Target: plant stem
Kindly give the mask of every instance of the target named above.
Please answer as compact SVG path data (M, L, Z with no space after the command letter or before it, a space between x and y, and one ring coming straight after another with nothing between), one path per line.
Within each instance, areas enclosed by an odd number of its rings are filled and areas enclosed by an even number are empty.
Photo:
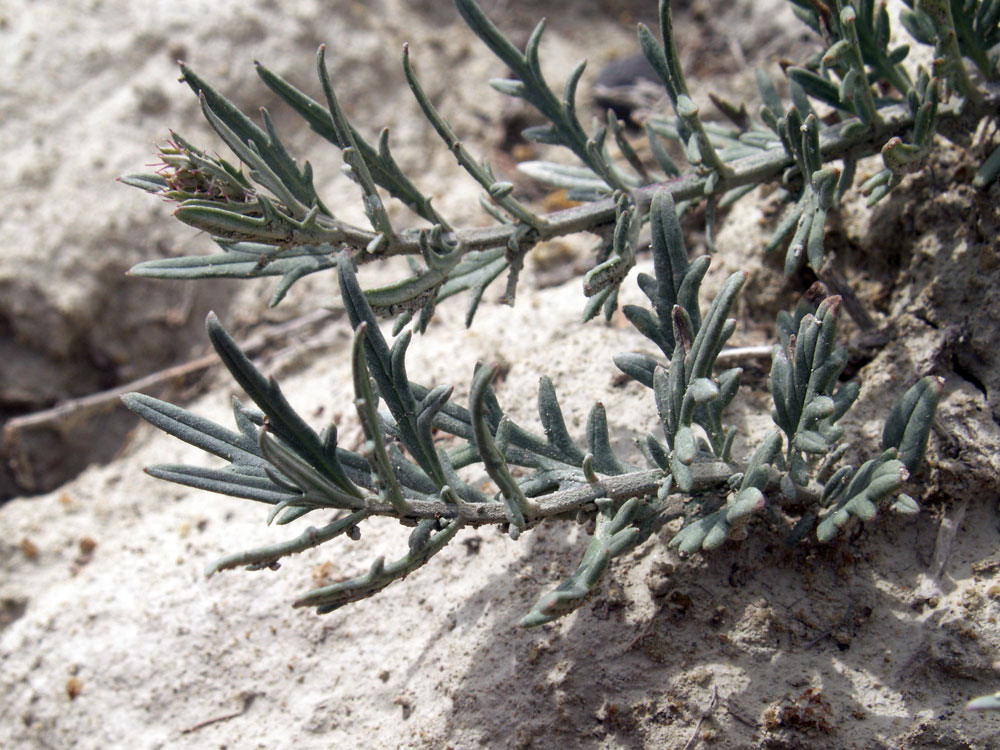
M883 123L873 131L850 137L843 135L844 127L854 119L822 132L820 147L824 162L845 158L855 158L878 153L881 146L892 136L906 133L914 124L913 116L904 104L886 106L878 111ZM521 242L538 242L614 224L616 217L616 201L610 197L542 216L543 223ZM742 158L729 163L733 173L715 190L719 194L741 186L758 184L777 178L795 162L781 149ZM401 232L376 255L363 252L375 236L373 232L339 223L337 241L349 246L357 262L363 263L387 256L420 254L418 231ZM661 188L669 192L675 202L705 197L708 175L688 174L663 183L644 186L630 191L642 212L647 211L653 195ZM491 227L455 230L448 241L460 243L466 253L507 246L513 235L525 229L519 222ZM966 102L964 109L941 107L938 112L939 129L976 121L1000 108L1000 84L984 84L985 94L981 102Z
M655 494L667 475L661 470L655 469L639 472L605 477L595 484L589 484L581 477L581 486L555 492L538 500L528 526L542 520L576 512L592 505L598 499L607 497L615 501ZM500 502L479 504L464 503L456 505L437 501L409 499L410 510L404 517L408 520L431 518L459 518L468 526L494 525L508 523L506 504ZM705 490L724 484L735 471L733 465L720 461L692 464L695 490ZM372 498L365 501L364 508L372 515L399 516L391 504ZM678 499L687 496L677 495Z

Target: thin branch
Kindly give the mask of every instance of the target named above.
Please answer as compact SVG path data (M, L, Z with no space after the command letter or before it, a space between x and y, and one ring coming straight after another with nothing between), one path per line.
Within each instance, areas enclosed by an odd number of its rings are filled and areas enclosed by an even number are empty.
M234 712L202 721L188 728L181 730L181 734L189 734L208 726L230 720L241 716L247 712L256 698L264 693L250 692L245 692L240 695L243 701L242 708Z
M213 353L160 370L120 386L62 402L53 407L35 412L9 420L3 427L2 451L6 454L12 453L19 441L20 434L27 430L52 425L64 430L72 426L73 422L120 403L121 396L127 393L152 389L200 372L221 363L217 355ZM240 345L242 350L249 355L257 354L290 334L337 317L342 313L338 310L322 309L301 316L272 328Z
M773 345L755 345L751 346L734 347L721 350L715 361L716 366L726 366L747 360L758 359L770 359L772 355Z
M656 495L667 475L663 470L655 469L645 471L605 477L595 484L586 484L581 474L580 486L555 492L540 498L534 498L537 505L528 526L543 520L587 510L603 497L619 502L634 497ZM443 502L408 498L411 508L405 516L406 520L425 519L460 518L468 527L508 523L506 505L500 502L448 504ZM720 460L691 464L693 483L692 493L702 492L724 485L733 474L743 468ZM373 515L400 517L390 504L369 495L362 506ZM818 489L799 487L797 496L803 503L818 500ZM690 499L690 493L671 495L670 513L677 511ZM777 474L767 481L767 491L778 490Z
M824 130L821 135L820 149L825 161L872 152L872 144L885 142L890 134L907 130L913 125L913 116L905 105L893 105L880 110L884 126L862 138L843 136L843 130L853 119ZM538 229L538 240L543 241L615 223L616 203L613 197L542 216L546 223ZM730 162L733 172L716 192L721 193L743 185L756 184L773 178L795 163L784 151L772 150ZM632 194L642 211L647 211L653 195L661 188L669 192L675 203L704 197L708 176L689 174L664 183L633 189ZM468 230L455 230L455 239L461 243L466 252L506 246L520 227L516 223ZM397 240L386 248L384 255L407 255L420 253L418 235L412 233L401 233ZM991 113L1000 103L1000 85L987 84L986 105L976 109L979 114ZM937 114L942 128L950 121L969 118L972 107L967 104L962 112L942 107ZM359 230L359 251L374 238L373 234ZM365 262L375 258L358 253L358 261ZM343 239L348 244L355 245L352 237Z
M537 217L538 225L525 235L526 224L519 222L443 233L442 240L462 254L497 248L508 248L516 241L525 253L534 243L614 225L616 220L616 200L611 197ZM720 195L734 189L775 179L796 162L785 150L772 149L727 162L732 171L724 181L715 180L710 186L711 175L688 174L662 183L643 186L629 191L640 212L648 211L652 196L660 189L667 191L677 203ZM342 245L348 248L355 263L366 263L391 256L423 254L421 239L427 230L404 230L378 246L378 252L367 251L378 237L375 232L320 215L307 229L282 226L280 236L283 252L301 246ZM858 134L856 117L824 129L820 135L821 162L859 158L877 152L892 136L905 135L913 126L916 119L906 104L896 104L879 109L882 124ZM957 130L971 131L982 117L992 115L1000 105L1000 83L983 83L984 96L980 102L965 102L963 109L956 105L939 107L937 114L937 130L942 133ZM261 227L246 222L262 221L241 216L235 229L224 223L204 225L195 216L190 223L223 238L248 240L247 232L261 232ZM149 260L133 269L133 274L148 276L171 276L170 270ZM182 205L175 213L184 221L184 211L199 212L197 217L219 214L218 209L199 206L188 209Z
M702 724L712 713L718 704L718 687L714 686L712 699L709 705L702 713L688 741L682 750L691 750L697 742Z
M946 512L942 512L935 544L934 556L929 572L921 574L917 591L920 598L927 599L942 592L940 583L948 564L954 541L964 519L970 503L969 498L964 498L952 506L953 512L950 517Z

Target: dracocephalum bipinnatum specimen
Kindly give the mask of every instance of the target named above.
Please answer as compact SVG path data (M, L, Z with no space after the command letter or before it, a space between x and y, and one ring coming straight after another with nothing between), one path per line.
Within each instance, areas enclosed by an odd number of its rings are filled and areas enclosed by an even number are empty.
M703 301L699 291L711 257L688 258L678 214L702 202L711 238L716 213L763 183L777 183L786 209L765 251L783 250L785 274L825 268L825 220L849 190L860 189L875 204L927 160L939 131L972 133L983 120L997 121L1000 0L938 0L910 3L902 19L915 44L934 47L933 70L907 66L908 46L891 44L887 8L874 0L790 1L798 17L820 39L815 56L786 67L790 102L766 73L756 75L762 103L756 118L734 105L719 102L731 124L704 120L693 100L674 44L669 1L659 2L659 34L640 24L638 44L663 86L672 110L644 121L650 157L644 162L613 113L587 129L578 116L577 90L585 64L576 65L561 91L549 86L538 59L545 23L538 24L522 52L496 27L473 0L455 0L462 19L512 73L490 86L535 108L546 123L524 131L527 139L568 149L579 163L527 162L520 169L540 182L566 189L578 207L541 214L465 146L425 93L404 47L403 74L430 126L482 190L482 205L496 222L486 228L464 228L442 215L392 156L387 129L372 143L347 119L328 74L323 47L317 57L317 99L258 64L262 81L343 155L345 170L359 188L368 228L347 223L316 194L311 167L288 154L266 112L258 125L197 74L182 64L182 78L199 97L206 119L239 160L239 167L172 134L157 174L127 176L122 181L177 202L176 218L213 236L219 253L144 262L131 273L163 279L280 277L270 303L278 304L291 285L307 274L335 269L351 327L354 402L366 441L358 453L338 445L336 423L318 432L292 409L276 382L259 372L213 315L207 320L211 344L254 405L234 401L235 432L156 398L130 393L124 403L153 425L229 462L221 469L162 464L147 469L153 476L270 505L268 520L284 525L315 510L336 511L334 521L282 543L232 555L212 564L210 572L241 566L257 569L340 536L358 540L360 527L372 516L390 516L413 528L408 546L392 563L378 556L366 574L308 592L295 602L324 613L373 594L420 567L468 527L497 524L515 538L548 518L583 523L592 537L578 568L520 619L523 626L537 626L571 612L593 591L613 559L640 545L672 519L684 520L669 544L684 553L709 550L767 525L783 531L789 543L824 542L886 510L907 514L920 510L904 485L921 464L941 390L939 378L918 379L886 416L881 445L858 467L846 465L841 421L858 397L858 383L841 380L848 357L836 334L843 301L820 285L778 317L770 376L774 428L745 456L733 456L735 428L726 423L726 408L739 393L742 370L714 367L737 324L730 316L747 276L741 271L728 277L713 300ZM467 292L469 326L487 287L506 275L505 300L513 305L524 257L542 241L586 231L601 237L583 282L585 320L617 310L619 288L630 276L647 224L655 274L636 278L650 307L625 306L622 313L664 356L624 353L614 361L625 374L646 386L661 430L636 437L631 456L613 451L604 406L593 406L581 441L569 434L552 381L542 376L537 394L542 435L523 429L506 415L491 386L497 368L484 364L474 372L468 405L454 403L451 387L411 381L404 362L413 331L425 331L438 303ZM357 266L399 255L411 257L412 274L388 286L363 290L356 277ZM387 199L399 201L425 223L420 229L397 229L384 206ZM980 164L973 183L983 187L997 178L1000 160L995 151ZM855 189L858 159L881 154L883 168ZM462 480L459 469L479 465L496 489L487 492ZM392 344L378 330L378 315L397 317ZM663 140L678 140L687 165L676 164ZM609 156L613 140L622 159Z

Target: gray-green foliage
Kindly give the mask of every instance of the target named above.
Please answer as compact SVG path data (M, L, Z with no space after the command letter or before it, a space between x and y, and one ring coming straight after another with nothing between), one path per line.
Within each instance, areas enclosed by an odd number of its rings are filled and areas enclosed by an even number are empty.
M577 167L541 161L522 164L521 169L538 180L570 189L569 196L590 202L584 206L540 216L515 198L512 183L497 179L490 164L472 155L426 96L404 49L404 75L431 125L484 192L481 201L499 225L481 229L461 229L442 216L393 158L386 128L372 144L348 121L327 73L322 48L316 59L323 105L261 64L256 67L263 81L319 134L343 152L347 174L359 185L371 228L357 227L338 219L316 194L308 161L300 168L286 150L265 111L262 129L190 68L182 66L182 78L199 95L207 120L244 165L239 169L176 136L161 150L164 166L157 175L129 175L123 181L177 201L176 217L214 236L221 253L148 261L133 268L133 274L161 278L281 276L271 302L276 305L294 282L308 274L335 268L337 255L346 250L357 264L401 254L416 257L413 274L388 287L367 290L370 304L381 314L419 315L419 328L425 327L436 303L468 290L470 323L486 287L507 272L506 299L512 303L523 258L540 240L590 230L604 237L595 250L597 276L586 287L588 316L616 309L618 288L633 263L635 248L629 232L613 236L621 211L634 210L640 224L657 189L666 189L678 204L707 200L711 224L717 207L727 206L764 181L781 180L789 207L767 249L786 247L786 272L793 273L806 262L817 272L826 260L822 245L824 218L853 184L858 158L881 152L885 167L860 186L872 202L882 199L905 174L921 167L939 130L953 138L974 131L981 118L995 118L1000 98L996 55L998 0L921 2L903 18L916 43L935 47L935 69L907 70L908 45L889 46L889 14L872 0L823 4L793 1L796 12L822 39L816 55L787 69L792 102L784 102L767 72L757 71L762 105L757 119L731 104L719 102L732 124L705 121L691 99L672 39L669 2L660 2L661 36L640 26L639 45L663 80L675 114L652 117L645 123L656 165L642 165L613 116L587 130L578 118L577 89L585 65L577 65L561 93L550 87L540 69L539 50L545 24L537 26L522 54L470 0L456 0L461 16L516 77L491 81L493 87L536 108L549 124L526 130L528 139L569 149L581 162ZM383 194L399 201L427 224L423 229L393 229L382 204ZM986 186L1000 173L1000 156L995 152L984 160L974 183ZM680 139L689 168L681 174L659 139ZM608 157L608 131L627 158L621 164ZM623 209L616 191L626 195L633 209Z
M540 625L574 610L591 594L612 560L640 544L674 518L684 522L669 544L685 553L712 549L769 524L791 542L832 539L855 519L871 521L882 507L913 514L920 506L901 487L922 461L941 388L940 380L925 377L910 388L887 417L880 454L855 468L842 463L848 449L839 422L858 397L858 383L840 381L848 358L836 338L841 301L818 284L792 312L779 315L770 379L775 426L742 463L732 457L735 432L725 413L740 389L741 368L716 371L715 363L737 325L730 316L747 274L734 273L703 312L698 294L711 257L688 258L678 212L706 200L708 219L761 183L778 180L788 207L767 249L785 248L787 274L824 267L824 221L853 183L858 158L881 153L885 168L861 186L873 202L882 198L932 151L937 130L970 133L984 117L996 117L999 0L918 2L902 19L917 43L935 46L934 71L906 69L907 46L890 47L888 14L872 1L819 3L791 0L797 14L822 40L814 57L787 68L791 103L782 100L770 76L759 71L760 119L722 101L731 125L705 121L692 99L674 45L669 2L660 0L660 36L640 25L638 42L666 89L674 113L645 122L653 163L643 163L613 114L588 130L578 117L577 90L585 64L576 65L561 93L549 87L538 60L544 25L539 23L522 53L471 0L455 0L463 20L513 73L491 86L536 108L548 123L524 132L533 141L567 148L582 164L527 163L522 170L538 180L566 188L583 206L539 215L469 151L424 92L404 48L403 73L430 125L484 192L482 202L497 224L465 230L441 215L391 154L387 129L372 143L345 117L319 49L320 103L261 65L262 81L343 155L346 173L357 183L370 230L339 220L315 191L311 167L287 153L266 111L261 128L198 75L182 65L183 78L199 97L207 120L242 164L237 167L173 134L159 174L124 177L125 182L177 201L177 218L212 235L222 251L214 255L147 261L132 273L159 278L279 276L275 304L296 280L313 272L335 269L353 332L354 403L366 438L360 453L339 447L335 423L317 432L291 408L276 382L260 373L213 315L208 320L209 338L225 365L256 406L234 402L235 432L152 397L130 393L125 404L155 426L229 462L226 467L153 466L148 473L181 484L268 504L268 522L286 524L316 510L336 513L332 521L278 544L229 556L209 569L270 567L281 558L342 536L357 541L366 519L388 515L413 528L406 551L393 563L377 557L365 575L308 592L295 603L324 613L373 594L423 565L467 526L498 525L515 538L545 520L579 521L592 537L577 571L537 603L521 624ZM537 406L543 434L533 434L510 419L491 387L497 368L481 364L473 375L468 407L452 402L452 387L411 382L405 364L412 331L426 329L437 303L469 291L469 325L488 285L507 273L506 300L512 304L524 256L541 241L586 230L600 236L593 267L584 277L585 319L615 312L619 289L635 265L644 224L649 223L654 275L637 275L650 307L626 306L623 314L664 356L624 353L614 359L620 370L648 388L661 431L638 436L633 457L613 451L604 406L595 403L580 441L568 432L552 381L540 378ZM396 255L413 256L412 275L384 288L361 290L356 266ZM427 225L403 230L392 226L384 200L399 200ZM462 479L460 470L477 465L497 487L492 495ZM975 183L988 184L1000 170L996 152L984 160ZM679 171L663 140L679 139L689 168ZM378 315L398 315L391 345L378 327ZM625 162L609 157L609 134Z
M563 518L594 525L593 538L576 573L543 598L521 623L538 625L575 609L595 587L612 559L635 547L673 518L684 516L688 523L669 543L684 552L718 547L751 517L769 508L778 513L786 500L809 503L819 539L829 538L828 525L843 526L847 513L870 521L879 502L898 489L907 473L895 452L917 462L925 446L939 389L936 381L925 379L909 390L886 424L883 457L864 464L842 492L843 466L823 490L808 478L815 461L782 458L780 432L770 432L744 468L731 461L733 427L723 425L723 408L737 395L740 369L715 372L714 362L736 324L728 315L746 276L740 272L731 276L703 316L696 298L676 294L676 290L697 287L708 258L678 264L683 247L672 199L663 191L652 201L655 277L645 281L654 308L632 318L645 321L652 340L661 339L662 315L669 315L673 329L669 368L640 355L622 356L623 369L651 388L663 435L648 434L637 439L644 465L635 465L612 450L604 408L596 403L589 417L583 446L569 434L551 380L541 378L537 407L544 434L532 434L509 419L490 387L496 367L482 366L474 373L468 409L451 402L451 387L427 387L410 381L404 363L411 336L404 332L389 346L346 255L340 261L341 294L355 334L352 348L356 406L366 439L360 454L338 447L336 424L318 434L293 411L276 382L259 373L213 315L208 320L209 337L227 367L258 408L234 402L236 433L179 407L137 393L125 396L126 405L145 419L181 439L229 461L222 469L167 464L147 469L155 477L272 505L267 518L283 525L315 510L337 510L336 520L281 544L235 555L213 564L211 572L241 565L258 568L341 535L357 539L359 527L372 515L388 515L414 527L407 551L394 563L378 557L366 575L310 592L296 602L326 612L376 592L425 563L465 526L499 524L515 537L546 519ZM831 389L829 373L843 368L841 351L814 343L807 366L818 376L805 378L802 413ZM460 479L458 469L479 463L499 490L492 496ZM802 316L799 328L805 341L811 326L838 307L834 296ZM785 498L786 463L802 462L799 493ZM821 408L819 417L795 423L789 445L818 419L832 420L833 412ZM449 448L441 447L440 432L452 436ZM895 484L885 482L886 470L895 468ZM775 363L783 361L784 352L776 346ZM684 298L688 306L664 303ZM522 467L516 479L510 467Z

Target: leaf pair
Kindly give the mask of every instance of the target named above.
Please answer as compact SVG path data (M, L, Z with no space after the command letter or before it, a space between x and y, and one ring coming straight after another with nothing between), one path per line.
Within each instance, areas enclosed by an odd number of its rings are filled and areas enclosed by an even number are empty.
M847 362L846 350L836 345L837 322L841 301L840 297L832 296L823 300L814 314L806 314L801 319L797 334L790 336L785 347L777 346L773 349L770 384L774 406L772 417L775 423L789 438L788 456L790 476L801 487L809 483L809 473L804 455L822 455L827 453L840 438L844 430L835 425L857 398L859 387L854 381L836 388L837 381Z

